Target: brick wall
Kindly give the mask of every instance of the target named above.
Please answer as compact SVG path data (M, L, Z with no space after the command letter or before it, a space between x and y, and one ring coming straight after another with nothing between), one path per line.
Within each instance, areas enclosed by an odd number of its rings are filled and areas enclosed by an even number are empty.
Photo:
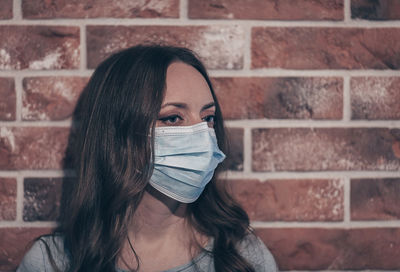
M51 229L58 214L62 177L71 173L62 171L61 166L69 130L71 112L82 88L98 63L115 50L142 42L160 42L189 47L199 53L209 69L229 127L233 149L226 177L232 185L233 191L249 213L254 228L272 251L281 270L367 270L379 271L400 270L400 6L400 1L394 0L257 0L237 1L233 0L91 1L0 0L0 271L10 271L17 265L30 239Z

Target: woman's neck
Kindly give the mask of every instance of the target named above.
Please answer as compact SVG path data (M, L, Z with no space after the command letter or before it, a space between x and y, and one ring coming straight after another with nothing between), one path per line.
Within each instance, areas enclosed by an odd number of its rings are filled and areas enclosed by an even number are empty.
M187 204L181 203L170 198L149 187L143 196L142 200L137 208L130 225L129 232L130 237L139 242L142 238L146 241L160 239L167 236L183 235L182 231L187 233L188 229L185 223L185 217Z
M140 266L143 271L158 271L184 264L190 261L193 257L199 253L201 249L197 247L197 243L206 244L208 237L202 235L193 230L187 223L185 219L187 204L178 202L162 194L150 187L146 191L132 219L128 229L128 238L122 250L118 264L120 268L134 269L138 264L132 257L132 246L137 255L140 259ZM157 262L153 261L157 258Z

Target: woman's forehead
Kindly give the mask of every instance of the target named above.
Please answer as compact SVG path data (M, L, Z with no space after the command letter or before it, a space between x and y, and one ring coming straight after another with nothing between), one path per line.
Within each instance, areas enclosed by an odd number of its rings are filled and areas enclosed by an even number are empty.
M166 91L163 104L173 102L182 102L187 103L192 102L196 102L208 103L214 101L209 87L205 79L200 72L193 67L187 64L180 62L175 62L168 67L166 81Z

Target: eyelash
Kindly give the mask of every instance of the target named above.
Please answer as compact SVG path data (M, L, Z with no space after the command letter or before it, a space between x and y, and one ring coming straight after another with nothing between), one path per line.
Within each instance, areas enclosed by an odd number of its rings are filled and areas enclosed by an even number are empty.
M183 118L179 115L175 114L164 117L158 119L165 124L173 124L177 123L177 120L175 119L183 120ZM202 120L208 123L212 122L213 124L215 121L215 115L208 115L204 117L203 116ZM208 120L211 118L212 118L212 121ZM176 121L171 121L173 119Z
M170 115L165 117L159 118L160 121L166 124L169 123L167 122L172 120L170 119L176 119L174 118L181 120L182 120L184 119L180 116L176 114L172 115ZM172 123L176 123L176 121L174 122L170 122Z
M207 122L213 122L214 124L215 120L215 115L208 115L203 118L201 119ZM208 121L207 119L212 117L213 120L212 121Z

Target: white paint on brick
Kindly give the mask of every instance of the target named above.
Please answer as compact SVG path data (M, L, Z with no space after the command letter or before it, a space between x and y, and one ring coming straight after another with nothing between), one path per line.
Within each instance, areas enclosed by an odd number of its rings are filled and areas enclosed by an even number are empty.
M352 169L357 168L357 166L355 162L346 158L342 158L337 161L338 166L342 169ZM339 148L343 149L341 150L346 150L345 145L347 144L343 143ZM363 163L364 162L359 162L359 165L362 165Z
M0 65L1 69L11 69L8 67L11 67L11 58L7 51L6 50L2 48L1 50L0 48Z
M102 47L101 51L104 55L108 55L113 52L118 51L122 48L126 48L129 46L127 42L125 37L121 36L117 37L116 37L103 48Z
M357 81L357 84L353 84L353 87L351 91L353 98L357 103L362 105L362 109L368 112L381 111L386 112L390 112L396 104L400 106L400 101L392 101L393 94L389 93L394 90L391 87L395 78L385 78L377 77L375 78L367 78L367 80Z
M61 58L62 55L61 48L57 48L57 49L47 54L40 60L31 61L29 64L29 68L37 70L42 69L57 69L62 67L63 61Z
M161 13L169 7L169 1L151 0L150 1L146 0L140 0L138 6L148 8L146 9L151 9L157 12ZM129 3L133 3L132 2L131 0L125 0L125 2ZM116 2L118 2L117 0Z
M30 120L34 119L45 120L49 120L49 118L46 114L45 112L40 113L30 104L26 102L22 103L21 110L21 116L23 120ZM27 81L25 88L27 90L29 90L29 92L34 93L40 94L41 92L40 88L31 85L36 85L38 80L34 79L31 80ZM22 93L22 101L26 101L25 95L26 97L26 94L24 90Z
M0 69L10 70L15 69L20 69L21 64L20 63L19 61L11 60L11 57L8 51L3 48L1 48L0 51Z
M24 104L21 110L21 115L23 120L30 120L34 119L45 120L50 120L50 117L44 112L39 112L33 108L31 104Z
M55 82L53 90L54 93L61 96L66 100L71 103L75 102L74 101L73 92L74 92L73 85L69 84L65 84L65 82L61 80Z
M236 26L228 27L214 26L210 26L203 32L199 38L199 42L195 44L193 50L204 58L209 67L214 68L222 66L227 69L241 68L243 66L244 46L244 31L242 27Z
M364 102L371 103L376 102L377 99L378 101L379 102L385 102L387 99L389 92L388 94L388 89L391 84L392 84L392 80L383 78L374 78L374 80L372 81L365 81L360 84L353 86L353 92L358 96L363 99Z
M147 9L152 10L158 13L161 13L169 7L169 1L151 0L138 0L134 1L130 0L117 0L119 1L114 1L113 5L117 7L122 10L126 10L135 9L145 10Z
M80 58L79 59L80 54L79 47L74 46L70 41L66 41L63 45L63 47L67 50L65 50L70 57L74 66L79 66ZM73 53L68 53L71 52Z
M335 198L339 197L340 193L342 194L343 198L341 202L337 202L332 208L332 214L337 215L342 211L344 211L344 180L340 179L341 180L335 180L330 184L332 185L334 189L332 194L332 198L337 199Z
M327 187L323 187L311 186L310 187L307 192L307 196L311 199L316 200L312 204L314 209L312 211L316 210L317 211L323 211L331 206L332 199L335 202L339 196L341 191L343 190L343 186L341 180L334 180L330 181ZM341 212L343 207L343 203L339 202L333 205L332 210L332 215L337 215ZM326 220L328 214L319 214L319 220Z
M11 152L14 152L16 148L15 138L14 134L11 129L12 128L0 127L0 138L1 138L5 139L8 144L11 148Z

